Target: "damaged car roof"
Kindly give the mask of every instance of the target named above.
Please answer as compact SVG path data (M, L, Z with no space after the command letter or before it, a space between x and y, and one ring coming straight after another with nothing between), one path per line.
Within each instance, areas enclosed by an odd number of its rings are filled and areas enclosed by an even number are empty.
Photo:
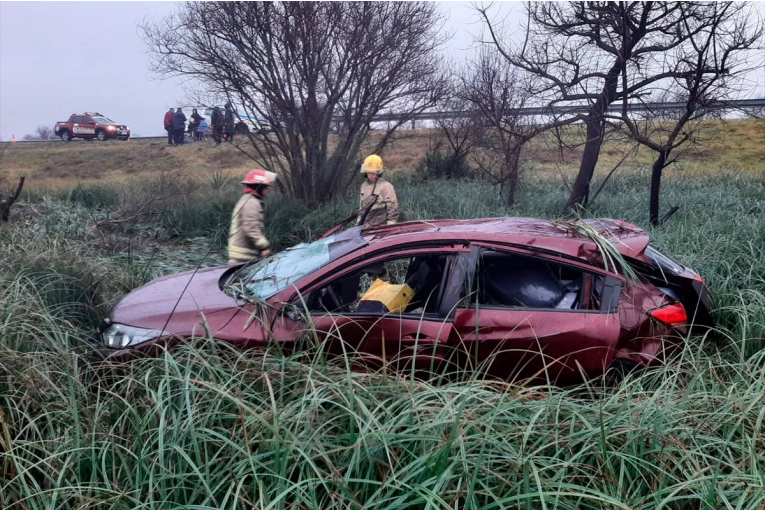
M635 258L642 254L649 242L649 235L639 227L623 221L612 219L590 219L573 222L544 220L537 218L513 217L458 220L451 219L439 220L416 221L373 228L363 232L364 237L371 242L401 241L401 237L411 236L413 242L425 238L434 240L453 239L463 239L467 241L475 239L490 239L495 236L497 241L507 243L508 236L512 236L512 244L525 246L531 249L548 250L593 262L599 260L597 244L586 231L590 229L611 242L622 255Z

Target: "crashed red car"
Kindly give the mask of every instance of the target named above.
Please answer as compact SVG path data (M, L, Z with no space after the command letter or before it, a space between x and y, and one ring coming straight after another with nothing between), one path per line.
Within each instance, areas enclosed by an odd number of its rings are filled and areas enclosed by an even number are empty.
M309 244L302 244L250 265L211 268L164 277L131 292L119 302L99 330L100 343L114 351L148 350L176 339L205 336L209 330L214 338L246 348L276 343L291 348L307 335L324 341L328 353L356 353L356 359L431 370L454 364L464 370L482 369L486 374L512 380L532 379L561 384L599 376L615 364L632 367L660 363L671 348L678 346L691 326L713 327L706 286L697 273L660 252L650 243L647 233L634 225L613 219L598 219L575 223L562 223L530 218L491 218L487 219L414 221L362 231L356 227ZM603 238L620 254L630 269L619 267L603 248Z

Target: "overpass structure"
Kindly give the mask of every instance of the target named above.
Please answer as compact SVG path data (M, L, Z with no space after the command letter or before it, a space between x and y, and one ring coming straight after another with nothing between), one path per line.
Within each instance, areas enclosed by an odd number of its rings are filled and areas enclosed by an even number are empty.
M562 105L558 106L536 107L511 109L507 111L507 116L557 116L569 114L586 114L590 110L587 105ZM463 118L470 116L472 112L464 111L441 111L437 112L424 112L413 115L389 114L380 114L374 117L373 122L382 122L408 120L417 121L431 121L444 119ZM686 102L662 102L658 103L628 103L628 110L632 112L643 112L681 110L686 108ZM757 99L735 100L723 100L715 101L714 106L719 109L728 110L739 109L744 110L748 109L765 108L765 98ZM616 111L622 106L611 104L610 111Z

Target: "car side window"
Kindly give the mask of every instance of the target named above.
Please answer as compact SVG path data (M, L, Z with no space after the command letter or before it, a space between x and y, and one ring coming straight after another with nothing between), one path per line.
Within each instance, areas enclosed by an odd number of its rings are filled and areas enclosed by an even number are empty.
M449 258L446 254L419 254L412 256L392 258L368 264L333 279L307 295L306 301L309 311L313 313L343 313L378 314L382 315L391 313L408 314L437 314L445 283L444 278L448 270Z
M464 298L460 302L460 307L489 307L582 310L598 310L600 306L599 296L603 293L603 278L575 267L550 261L545 259L490 249L483 249L479 252L475 274L470 281L465 282Z
M81 124L82 122L82 117L80 116L75 116L73 119L73 124Z

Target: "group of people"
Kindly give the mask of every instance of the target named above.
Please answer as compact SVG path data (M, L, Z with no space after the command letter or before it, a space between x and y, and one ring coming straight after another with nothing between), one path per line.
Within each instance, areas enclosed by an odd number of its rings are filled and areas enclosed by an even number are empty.
M262 169L249 170L242 183L244 187L244 193L235 206L232 216L229 236L228 253L230 266L270 256L270 244L265 235L265 218L263 201L276 180L276 174ZM361 225L362 230L379 226L394 224L398 221L399 211L397 198L392 184L382 177L385 169L381 158L377 155L370 155L364 160L360 172L366 176L361 188L357 225Z
M192 108L192 114L187 118L180 106L176 109L170 108L164 117L164 128L168 135L167 145L180 145L185 143L185 133L188 132L192 141L200 141L205 140L208 127L212 126L212 137L216 145L220 145L224 139L233 143L236 125L232 104L228 102L223 113L219 107L213 108L209 125L206 118L200 115L196 108ZM185 126L188 120L188 128Z

